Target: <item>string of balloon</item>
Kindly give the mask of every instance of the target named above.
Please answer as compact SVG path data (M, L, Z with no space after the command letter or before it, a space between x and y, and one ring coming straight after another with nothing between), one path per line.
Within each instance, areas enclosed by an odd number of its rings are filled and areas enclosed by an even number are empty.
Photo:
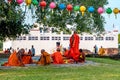
M71 11L74 10L76 12L80 11L82 14L83 17L84 15L84 14L87 10L91 15L92 18L92 13L96 12L95 11L95 10L94 6L89 6L88 8L83 5L82 6L76 5L74 6L71 4L70 3L66 5L64 3L60 3L58 6L58 8L62 11L66 9L69 13L70 16ZM43 13L44 11L44 10L47 4L46 1L42 0L41 2L38 2L38 0L24 0L26 1L22 0L16 0L16 3L20 4L19 5L23 3L24 1L26 4L27 5L31 5L32 4L38 6L39 5L42 9ZM120 10L118 8L114 8L113 10L109 7L106 9L105 9L102 7L98 7L97 12L100 14L105 13L105 12L110 15L112 13L116 14L115 15L115 18L117 18L117 14L120 13ZM49 6L52 11L53 14L53 11L57 6L55 2L51 2L49 5ZM13 0L8 0L8 3L11 3L12 1Z

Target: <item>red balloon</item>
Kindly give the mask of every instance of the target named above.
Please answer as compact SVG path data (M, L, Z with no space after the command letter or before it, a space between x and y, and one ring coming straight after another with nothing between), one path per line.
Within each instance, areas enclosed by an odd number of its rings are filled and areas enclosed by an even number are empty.
M73 6L70 4L67 5L67 10L70 11L72 10Z
M41 1L39 5L42 7L45 7L46 6L46 2L45 1Z

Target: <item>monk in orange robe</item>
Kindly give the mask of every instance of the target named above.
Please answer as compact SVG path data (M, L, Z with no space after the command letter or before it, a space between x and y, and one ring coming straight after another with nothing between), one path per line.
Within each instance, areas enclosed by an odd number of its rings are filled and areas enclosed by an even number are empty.
M22 58L22 62L25 64L32 64L33 62L32 57L32 53L30 49L28 52L29 53L24 53L23 57Z
M41 55L40 60L36 63L42 65L47 65L51 63L50 54L48 53L43 49L41 51Z
M63 55L64 53L63 57L64 55L64 57L69 58L69 49L68 51L65 47L64 49Z
M71 35L69 42L70 40L70 57L74 59L76 63L77 61L78 63L80 53L79 50L79 43L80 39L79 36L78 36L76 31L75 30L72 36Z
M56 49L58 50L51 55L51 56L53 60L53 64L63 64L64 63L62 55L62 53L61 53L59 48Z
M2 66L24 66L23 62L22 61L22 55L24 54L25 50L24 49L20 49L18 52L14 51L10 56L7 63L6 61Z
M81 63L85 62L85 56L86 58L85 54L81 48L79 51L80 52L79 61L79 62L83 62Z

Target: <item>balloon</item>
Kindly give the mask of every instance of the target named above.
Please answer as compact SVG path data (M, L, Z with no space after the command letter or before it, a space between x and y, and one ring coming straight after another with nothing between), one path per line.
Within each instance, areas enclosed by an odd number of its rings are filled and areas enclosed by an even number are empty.
M17 0L15 1L19 4L23 3L23 0Z
M12 2L12 0L8 0L8 2Z
M30 5L32 1L33 0L25 0L25 3L28 5Z
M83 17L85 10L86 12L86 7L85 6L81 6L80 9L81 13L82 11L82 15Z
M62 4L58 4L60 5L58 6L60 10L64 10L66 8L65 4L61 3Z
M79 11L80 6L79 8L79 6L75 6L74 9L74 11Z
M56 7L56 4L53 2L51 2L49 6L52 10L53 9Z
M92 6L91 5L88 9L89 12L92 13L95 11L94 7Z
M72 11L73 6L70 4L67 5L67 10L70 11Z
M112 13L112 9L111 8L107 8L106 11L107 14L109 14L109 18L111 13Z
M97 10L98 13L101 14L105 11L104 10L102 7L99 7Z
M88 9L89 13L90 11L90 15L92 18L92 14L95 10L93 6L90 6Z
M38 5L39 4L37 0L32 0L32 4L34 5Z
M41 1L39 5L42 7L42 11L44 12L44 7L46 6L46 2L45 1Z
M74 7L70 4L67 5L67 9L69 12L69 16L70 14L70 10L71 12L73 8Z
M113 11L115 15L115 17L116 19L117 17L116 13L117 15L119 13L119 9L118 8L114 8Z

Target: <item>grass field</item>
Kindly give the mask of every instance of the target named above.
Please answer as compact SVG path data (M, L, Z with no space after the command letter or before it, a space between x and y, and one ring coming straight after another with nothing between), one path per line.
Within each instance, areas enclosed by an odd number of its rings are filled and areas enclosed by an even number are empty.
M5 68L0 68L0 80L120 80L120 61L110 60L112 59L106 58L107 59L103 58L87 58L87 60L92 61L97 63L99 64L92 64L81 66L68 66L70 67L61 66L63 67L59 66L50 65L48 66L38 66L22 67Z

